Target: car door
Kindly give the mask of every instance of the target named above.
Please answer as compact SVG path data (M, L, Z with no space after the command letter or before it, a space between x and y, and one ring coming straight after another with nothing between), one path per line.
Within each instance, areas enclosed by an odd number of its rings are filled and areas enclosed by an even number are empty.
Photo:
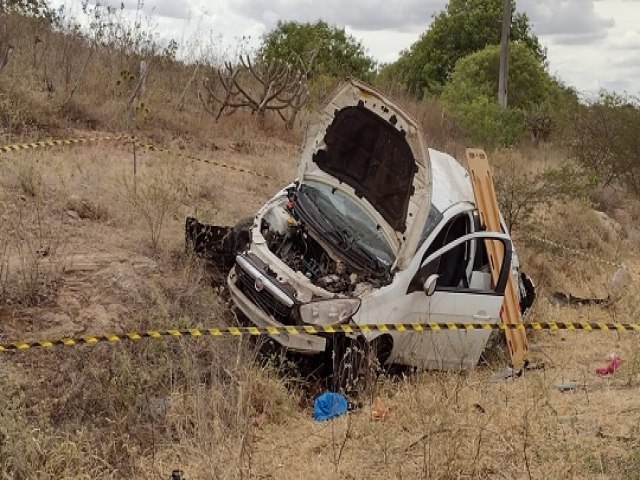
M512 250L511 241L505 233L479 232L464 235L451 241L426 257L409 284L404 301L406 323L499 323L505 288L511 265ZM398 361L428 369L454 369L469 368L476 365L491 334L491 330L470 330L460 329L404 335L398 339ZM500 259L490 258L487 252L488 242L497 242L503 255ZM500 274L497 282L492 282L490 262L498 262Z

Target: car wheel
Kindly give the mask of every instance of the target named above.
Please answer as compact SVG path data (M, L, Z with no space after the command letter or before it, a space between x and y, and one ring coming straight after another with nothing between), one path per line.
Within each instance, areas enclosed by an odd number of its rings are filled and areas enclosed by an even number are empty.
M344 336L336 336L333 343L334 349L332 356L333 366L332 384L334 391L341 391L347 394L361 393L366 391L373 386L378 376L384 369L393 347L393 338L389 335L383 335L368 343L363 337L351 338Z

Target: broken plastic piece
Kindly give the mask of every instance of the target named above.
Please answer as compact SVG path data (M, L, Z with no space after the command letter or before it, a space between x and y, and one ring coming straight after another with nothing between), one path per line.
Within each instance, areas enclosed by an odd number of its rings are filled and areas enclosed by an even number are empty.
M619 356L615 354L611 354L609 363L603 367L598 367L596 370L596 374L604 376L604 375L608 375L614 373L620 366L623 360Z
M563 382L565 383L560 383L555 385L555 388L562 392L570 391L575 390L578 386L579 385L575 382Z
M506 380L511 379L518 375L514 374L514 369L508 367L504 369L491 375L491 381L493 382L497 382Z

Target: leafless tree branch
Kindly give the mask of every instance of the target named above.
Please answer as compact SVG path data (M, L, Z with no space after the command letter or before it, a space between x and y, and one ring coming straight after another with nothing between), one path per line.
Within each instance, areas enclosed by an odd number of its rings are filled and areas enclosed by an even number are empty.
M60 109L61 108L68 104L71 100L76 91L79 86L81 79L88 64L93 54L94 50L93 45L89 50L86 58L76 79L75 83L64 102L60 105Z
M211 78L207 77L203 80L203 85L206 95L198 94L205 110L218 120L222 113L227 109L232 113L239 108L250 108L252 113L262 116L269 110L276 111L286 124L291 127L298 113L307 100L308 94L306 85L308 72L301 70L294 70L292 66L284 62L278 61L255 65L247 54L239 57L239 64L235 66L228 62L216 70L219 84L224 92L223 96L216 94L216 86ZM219 108L215 113L213 103L221 104Z

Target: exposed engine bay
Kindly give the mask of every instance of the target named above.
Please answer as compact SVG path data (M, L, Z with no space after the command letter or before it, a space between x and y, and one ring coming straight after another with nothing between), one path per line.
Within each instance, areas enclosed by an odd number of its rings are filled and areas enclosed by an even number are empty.
M290 268L303 274L315 285L332 293L355 294L365 289L379 287L390 283L392 278L388 271L356 270L346 259L342 259L337 255L332 255L313 237L312 232L296 213L291 191L289 199L281 204L275 206L264 215L261 222L261 233L267 243L269 250L281 259Z
M290 226L287 232L283 234L269 229L269 225L263 221L264 230L263 234L271 251L283 260L285 264L295 271L300 271L314 284L333 293L352 293L354 286L361 280L356 273L348 272L345 263L340 260L334 261L322 248L305 230L301 224Z
M296 214L292 187L286 197L282 197L280 202L275 203L261 218L260 232L265 240L270 251L283 261L288 267L297 272L301 272L313 284L331 293L347 295L357 295L368 290L390 284L393 276L388 269L356 268L346 252L343 259L339 254L331 254L315 239L311 230ZM223 275L227 274L234 261L237 254L242 252L250 243L252 223L251 219L246 219L234 227L220 227L199 223L196 218L188 217L186 223L186 235L187 243L197 253L209 259Z

